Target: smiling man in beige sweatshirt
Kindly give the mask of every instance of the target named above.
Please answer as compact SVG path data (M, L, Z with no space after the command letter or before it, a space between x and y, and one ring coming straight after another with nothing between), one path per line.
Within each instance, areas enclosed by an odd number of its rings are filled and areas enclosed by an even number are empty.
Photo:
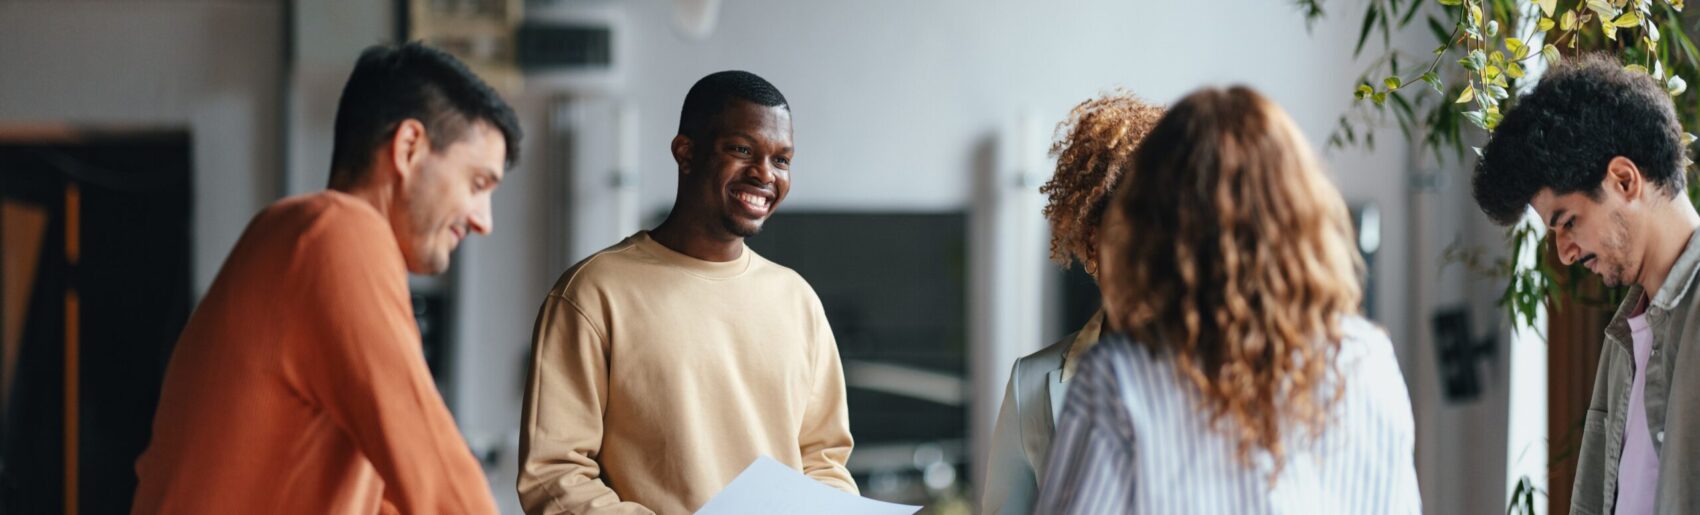
M817 295L796 272L766 260L744 245L789 192L792 149L791 111L782 94L768 82L750 73L730 71L704 76L687 94L678 133L670 146L680 173L676 201L667 219L652 231L641 231L567 269L545 299L535 327L531 371L525 396L518 491L527 514L689 513L699 508L759 456L767 455L825 484L853 493L858 491L845 466L851 450L843 376L835 341Z

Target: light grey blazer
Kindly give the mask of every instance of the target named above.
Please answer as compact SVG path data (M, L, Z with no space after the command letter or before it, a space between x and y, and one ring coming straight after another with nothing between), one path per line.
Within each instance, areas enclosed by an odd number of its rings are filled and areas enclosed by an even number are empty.
M1084 347L1095 342L1100 333L1104 313L1098 312L1082 330L1068 335L1038 351L1017 360L1010 375L993 434L985 483L981 490L980 514L1027 514L1033 511L1039 486L1067 389L1064 379L1066 357L1083 355Z

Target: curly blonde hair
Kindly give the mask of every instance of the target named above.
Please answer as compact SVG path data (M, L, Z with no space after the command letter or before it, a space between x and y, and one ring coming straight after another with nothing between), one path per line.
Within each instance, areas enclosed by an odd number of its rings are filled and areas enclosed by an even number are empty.
M1275 466L1271 479L1284 465L1283 432L1295 424L1314 440L1328 423L1331 408L1343 392L1334 363L1341 344L1340 318L1358 311L1364 265L1352 245L1350 220L1344 201L1317 164L1308 143L1285 112L1251 89L1201 89L1172 106L1133 158L1135 172L1115 192L1101 247L1104 260L1100 279L1109 322L1151 350L1171 356L1176 370L1203 394L1199 398L1214 429L1237 441L1237 458L1248 467L1257 452L1267 452Z
M1097 275L1096 239L1106 206L1136 147L1163 114L1163 107L1145 102L1127 91L1118 89L1102 96L1084 101L1074 107L1067 118L1057 126L1057 133L1063 135L1053 143L1049 154L1057 159L1056 169L1051 179L1039 189L1049 197L1043 212L1051 228L1051 260L1066 268L1074 261L1079 261L1089 274Z

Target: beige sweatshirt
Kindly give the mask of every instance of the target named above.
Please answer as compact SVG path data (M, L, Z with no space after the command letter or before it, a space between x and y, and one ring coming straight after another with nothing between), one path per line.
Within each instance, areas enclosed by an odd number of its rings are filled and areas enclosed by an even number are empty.
M705 503L757 457L768 455L823 483L853 493L858 491L844 465L851 450L844 382L836 344L817 296L801 276L746 249L730 263L701 261L670 250L640 232L568 269L544 300L534 331L532 364L524 401L518 493L527 514L690 513Z

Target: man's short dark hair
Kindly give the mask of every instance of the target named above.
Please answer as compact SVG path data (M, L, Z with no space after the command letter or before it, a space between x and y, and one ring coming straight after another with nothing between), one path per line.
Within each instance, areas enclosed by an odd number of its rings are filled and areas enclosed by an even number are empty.
M505 165L510 167L517 161L522 133L515 112L497 93L449 53L412 41L400 46L380 45L367 48L359 58L341 95L335 119L331 183L359 181L371 166L376 152L392 137L403 120L414 119L423 123L433 151L440 151L463 138L468 130L478 121L486 122L501 132L506 144Z
M1580 191L1597 200L1610 160L1621 155L1634 163L1646 179L1673 197L1683 192L1685 151L1673 103L1663 87L1648 74L1626 70L1609 56L1591 55L1570 59L1552 68L1539 83L1510 110L1494 132L1473 175L1474 198L1483 211L1497 223L1508 226L1522 217L1531 199L1544 188L1559 196Z
M694 139L711 138L715 120L733 100L739 100L751 102L761 106L789 108L788 102L780 91L771 83L755 74L743 71L722 71L705 76L694 84L686 95L680 119L678 134Z

